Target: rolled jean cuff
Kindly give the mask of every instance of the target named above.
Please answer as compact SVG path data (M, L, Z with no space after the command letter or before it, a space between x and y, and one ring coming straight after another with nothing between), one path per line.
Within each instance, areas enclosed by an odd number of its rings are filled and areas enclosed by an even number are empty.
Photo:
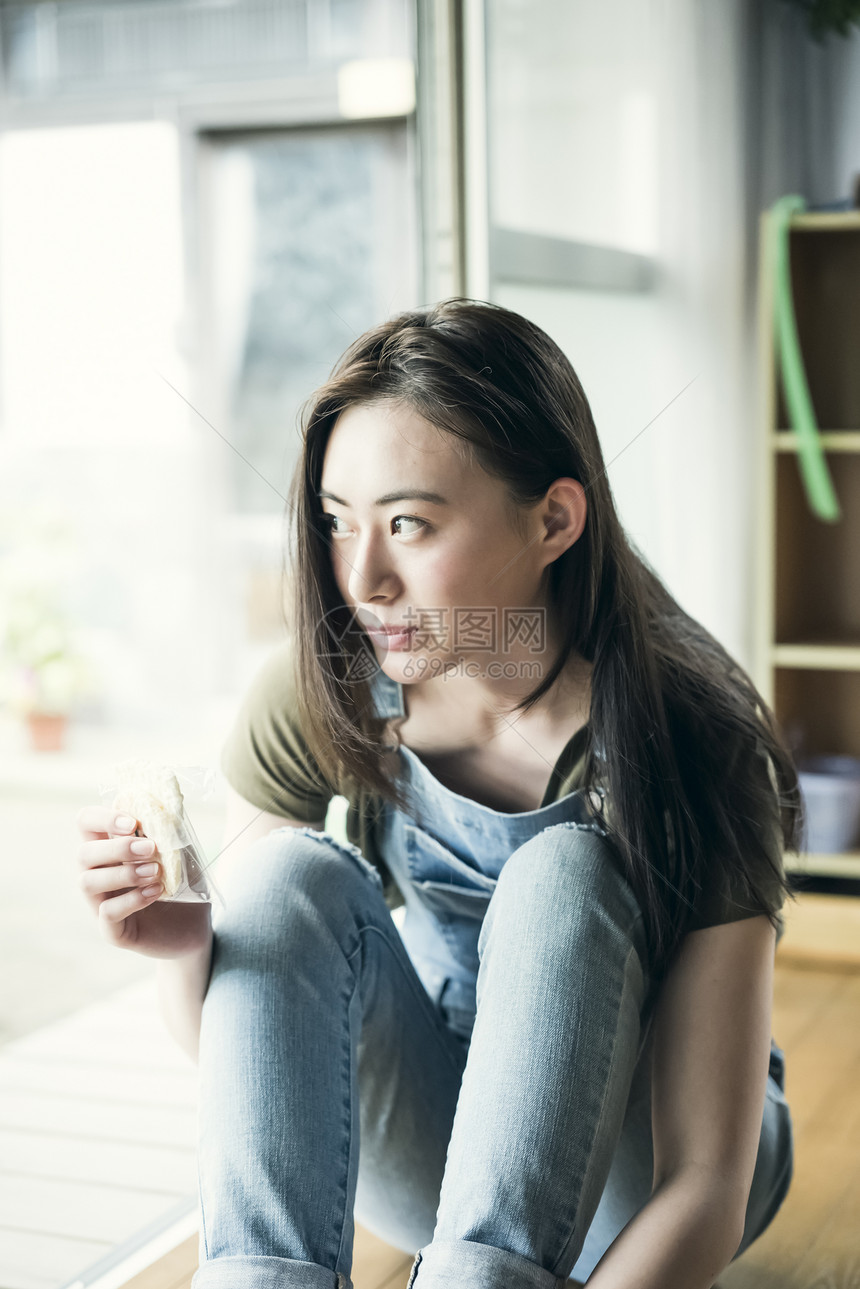
M191 1281L191 1289L294 1289L354 1289L350 1278L315 1263L271 1256L245 1255L230 1255L201 1262Z
M558 1278L522 1255L490 1245L464 1240L435 1240L417 1253L406 1289L439 1289L497 1289L500 1284L507 1289L564 1289L568 1282L566 1278Z

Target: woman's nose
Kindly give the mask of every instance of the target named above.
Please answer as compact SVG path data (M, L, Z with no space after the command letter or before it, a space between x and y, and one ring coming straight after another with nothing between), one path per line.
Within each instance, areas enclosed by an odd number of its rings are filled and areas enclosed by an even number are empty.
M370 601L373 597L390 589L396 579L394 572L382 549L381 543L375 542L372 538L356 545L350 557L351 561L347 583L349 594L354 601Z

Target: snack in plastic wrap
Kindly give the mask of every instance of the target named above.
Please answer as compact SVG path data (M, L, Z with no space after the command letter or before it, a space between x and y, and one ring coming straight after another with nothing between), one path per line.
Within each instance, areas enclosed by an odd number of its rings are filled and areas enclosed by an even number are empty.
M160 862L163 884L160 900L211 901L213 892L221 899L220 895L207 880L204 855L187 815L182 791L175 773L171 768L153 761L132 759L119 763L114 770L115 783L111 808L134 817L141 826L136 830L154 842L156 849L154 858Z

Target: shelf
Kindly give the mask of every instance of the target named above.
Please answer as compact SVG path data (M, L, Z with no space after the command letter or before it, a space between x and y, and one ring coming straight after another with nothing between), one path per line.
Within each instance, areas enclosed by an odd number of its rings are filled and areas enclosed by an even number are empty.
M791 222L791 230L801 232L808 231L855 230L860 231L860 210L850 210L835 212L811 212L799 214L792 217Z
M860 246L860 212L845 213L813 216L792 222L790 237L790 259L792 292L796 311L797 329L812 403L818 424L832 431L857 432L860 427L860 363L856 360L860 347ZM787 428L789 423L779 380L775 427ZM807 236L806 230L827 230L827 236Z
M842 512L839 523L824 523L810 512L795 453L774 454L776 596L774 633L777 641L828 641L848 643L860 640L860 572L857 559L860 552L860 454L837 453L830 457L829 467Z
M762 689L796 761L818 755L860 756L860 360L860 210L804 212L791 219L789 233L790 276L798 339L822 450L841 512L838 522L828 522L814 514L807 496L797 433L790 427L775 342L773 260L767 253L773 215L763 216L759 290L759 351L763 381L761 456L763 487L759 509L760 575L757 602L757 662ZM831 896L851 940L860 927L860 848L856 840L850 852L835 854L786 852L785 872L794 875L800 892L817 879L830 879L840 890ZM811 930L796 923L795 930L803 933L795 948L804 962L809 956L808 939L823 962L832 949L823 923ZM860 939L851 966L860 971Z
M779 667L818 670L849 671L860 671L860 645L823 642L810 642L782 643L771 646L771 660L773 665Z
M774 680L774 712L796 755L844 755L860 757L860 671L785 667L776 669Z
M860 453L860 430L851 430L847 429L819 431L819 437L823 449L827 452ZM779 452L797 453L798 449L797 435L791 430L782 429L776 432L771 439L772 446Z
M786 852L784 858L786 872L811 876L860 879L860 852L853 851L836 854L801 854L793 852Z

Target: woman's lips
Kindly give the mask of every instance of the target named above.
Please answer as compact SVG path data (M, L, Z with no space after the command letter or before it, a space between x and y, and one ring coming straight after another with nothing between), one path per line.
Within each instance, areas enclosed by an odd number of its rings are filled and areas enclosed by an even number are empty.
M366 629L374 641L383 645L392 650L402 650L408 647L411 641L416 626L404 628L394 628L389 630L382 628L375 628L368 626Z

